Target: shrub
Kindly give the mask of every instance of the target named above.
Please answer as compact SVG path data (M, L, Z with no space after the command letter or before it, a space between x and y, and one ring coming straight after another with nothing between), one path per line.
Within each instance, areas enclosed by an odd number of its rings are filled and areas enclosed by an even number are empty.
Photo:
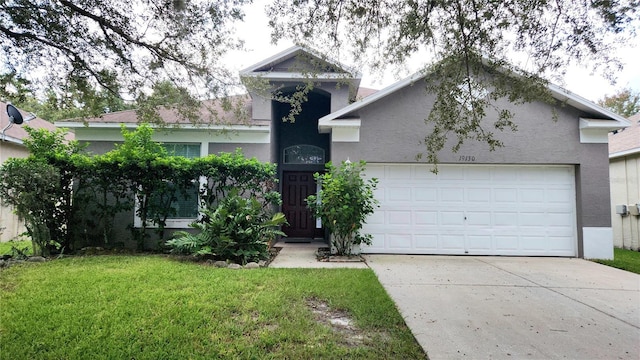
M337 168L330 163L326 164L327 172L323 174L316 173L314 176L317 182L321 182L321 189L318 194L309 196L306 201L314 216L321 219L324 226L330 231L332 248L337 255L346 256L352 255L352 249L354 245L371 244L371 234L361 234L362 227L368 215L372 214L378 203L372 194L377 185L377 179L373 178L366 181L362 178L361 174L364 170L366 163L362 161L356 164L348 162L342 162L341 168Z
M166 245L172 248L172 252L177 253L199 255L210 255L222 260L231 260L242 264L268 258L268 252L269 242L279 235L285 235L278 228L287 222L283 213L277 213L270 217L268 213L254 196L245 199L239 195L237 190L232 190L221 202L215 210L204 210L202 220L191 225L194 229L200 231L194 234L184 231L179 231L174 234L174 239L167 241Z
M180 198L187 198L198 193L199 179L206 179L199 190L199 207L215 209L230 193L259 203L261 214L267 214L281 202L280 195L276 190L276 168L274 164L262 163L255 159L247 159L240 151L194 159L170 155L161 144L153 140L153 128L142 123L135 131L122 130L124 142L105 154L91 157L82 152L83 148L76 141L66 141L63 131L34 130L27 128L31 137L24 141L31 153L29 159L7 163L1 168L0 191L6 191L5 202L17 208L20 216L28 221L28 231L36 243L49 247L45 251L57 248L72 252L77 245L112 245L116 215L134 210L142 224L141 228L134 228L132 223L128 225L139 249L144 250L148 226L152 225L160 240L164 242L164 234L167 218L177 215L173 203ZM44 182L42 186L37 185L39 180ZM194 198L194 208L198 205Z
M47 255L54 249L61 245L56 238L52 238L52 229L56 229L58 225L52 213L58 204L60 193L60 174L58 169L51 165L31 159L13 158L5 162L0 170L0 198L4 204L12 206L18 217L24 221L27 232L33 242L36 254Z

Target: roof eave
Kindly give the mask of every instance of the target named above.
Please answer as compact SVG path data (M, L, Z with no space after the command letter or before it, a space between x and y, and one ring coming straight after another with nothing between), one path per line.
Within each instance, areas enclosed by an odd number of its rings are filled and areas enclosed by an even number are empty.
M616 121L619 123L619 128L625 128L630 126L631 124L626 118L598 105L587 99L554 84L549 83L548 88L556 99L560 101L566 102L570 105L578 109L585 111L592 111Z
M269 125L220 124L210 125L184 124L171 124L168 126L163 126L152 124L150 124L151 127L157 129L172 129L172 125L177 125L180 129L193 130L231 130L254 131L269 131ZM98 123L94 122L85 124L84 122L56 122L55 125L58 126L71 129L88 128L119 129L123 125L127 128L132 129L136 128L140 125L136 123Z
M609 159L613 159L627 156L636 154L640 154L640 147L636 147L636 148L629 149L612 153L609 154Z

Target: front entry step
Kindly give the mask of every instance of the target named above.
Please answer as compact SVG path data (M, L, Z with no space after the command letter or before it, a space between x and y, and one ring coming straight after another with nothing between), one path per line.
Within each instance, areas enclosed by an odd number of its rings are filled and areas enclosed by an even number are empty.
M324 243L323 239L314 238L296 237L288 237L280 240L281 242L283 241L286 243L305 243L320 242Z

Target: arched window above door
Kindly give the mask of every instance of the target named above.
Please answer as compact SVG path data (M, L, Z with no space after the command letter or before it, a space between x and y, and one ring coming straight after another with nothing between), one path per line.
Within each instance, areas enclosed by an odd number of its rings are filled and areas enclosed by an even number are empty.
M325 151L321 148L316 146L310 145L294 145L284 149L284 153L283 160L284 164L325 164Z

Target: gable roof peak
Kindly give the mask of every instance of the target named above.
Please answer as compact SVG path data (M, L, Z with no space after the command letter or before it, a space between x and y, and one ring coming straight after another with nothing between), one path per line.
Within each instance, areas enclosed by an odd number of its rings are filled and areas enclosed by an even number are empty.
M240 77L261 76L268 78L277 76L271 76L268 74L279 75L276 77L281 77L283 73L297 74L295 71L284 71L277 69L277 65L284 63L292 59L299 58L304 59L305 56L311 61L317 61L327 67L321 70L316 76L320 79L325 78L346 78L359 80L362 76L359 72L349 71L347 66L322 54L300 45L296 45L250 66L240 71Z
M366 106L367 105L392 94L405 87L410 86L419 81L423 80L434 72L428 67L392 84L368 97L364 98L319 119L319 128L325 130L331 127L332 121L348 115ZM554 84L547 82L547 88L555 99L583 111L591 113L616 123L616 127L623 128L630 126L629 121L623 117L588 100L572 92Z

